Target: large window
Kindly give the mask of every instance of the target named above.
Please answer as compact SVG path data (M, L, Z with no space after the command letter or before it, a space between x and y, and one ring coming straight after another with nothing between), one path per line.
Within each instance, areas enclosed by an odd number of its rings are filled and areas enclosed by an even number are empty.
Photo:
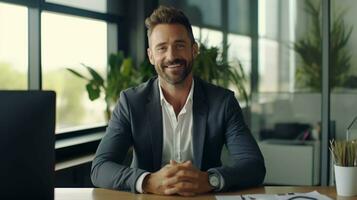
M258 67L259 75L259 91L262 92L275 92L279 91L279 72L280 74L279 67L279 43L275 40L273 40L261 38L259 41L259 69Z
M0 89L27 89L27 82L28 60L28 53L27 20L28 20L27 16L28 12L26 7L3 3L0 2Z
M242 62L244 69L245 67L245 72L249 74L251 69L251 39L250 37L236 34L228 34L228 60L234 60L236 59Z
M121 2L112 0L90 0L86 1L78 0L55 0L33 1L20 0L14 1L0 0L0 90L6 89L13 90L52 90L56 92L56 133L64 133L76 130L97 128L106 126L104 94L97 101L90 101L86 89L87 82L71 73L67 68L73 69L89 77L91 76L85 66L91 66L105 78L106 74L108 54L118 52L118 24L120 24L123 13ZM122 43L121 48L126 49L126 44Z
M65 69L68 68L84 72L88 72L83 65L91 66L103 75L105 74L107 57L107 25L105 21L91 19L47 12L42 12L42 29L41 33L42 39L42 67L43 89L54 90L57 94L57 130L63 131L65 129L81 126L92 126L96 124L102 124L105 122L104 113L105 108L104 99L91 102L88 97L85 87L86 81L79 79Z
M248 93L250 93L250 88L249 81L250 83L250 78L249 74L251 73L251 39L250 37L236 34L229 33L231 34L228 34L228 56L227 60L231 62L231 64L237 67L236 65L240 63L242 66L247 77L246 88Z
M209 47L215 47L222 48L223 36L222 32L220 31L215 30L211 29L203 28L201 30L201 41Z
M302 37L307 34L301 30L306 31L306 23L301 23L305 18L306 14L303 13L304 5L301 5L302 9L297 7L297 2L304 4L303 1L295 0L279 1L281 0L260 0L258 4L258 14L259 22L258 26L259 42L259 56L258 60L259 82L258 88L259 92L292 92L296 91L295 85L296 79L295 74L296 62L294 49L295 35L300 29ZM302 16L297 21L297 12Z

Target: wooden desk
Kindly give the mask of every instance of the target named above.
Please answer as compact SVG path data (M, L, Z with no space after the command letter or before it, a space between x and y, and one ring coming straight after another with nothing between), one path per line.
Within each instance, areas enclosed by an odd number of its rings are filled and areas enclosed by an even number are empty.
M167 196L152 195L144 194L135 194L128 192L115 191L111 190L95 188L55 188L55 200L215 200L214 194L210 194L193 197ZM231 193L219 193L220 195L227 194L251 194L258 193L273 194L293 192L310 192L315 190L322 194L325 194L333 199L344 200L357 200L357 196L348 198L344 197L337 197L335 187L284 187L276 186L274 187L264 187L249 189Z

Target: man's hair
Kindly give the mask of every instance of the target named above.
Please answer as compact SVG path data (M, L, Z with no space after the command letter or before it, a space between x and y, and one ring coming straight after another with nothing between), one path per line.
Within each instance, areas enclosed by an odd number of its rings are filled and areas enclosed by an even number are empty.
M173 7L159 6L150 16L146 18L145 23L145 24L147 28L147 33L148 39L156 25L163 24L179 24L183 25L186 29L193 45L194 41L195 42L193 34L191 25L188 18L185 15L182 11Z

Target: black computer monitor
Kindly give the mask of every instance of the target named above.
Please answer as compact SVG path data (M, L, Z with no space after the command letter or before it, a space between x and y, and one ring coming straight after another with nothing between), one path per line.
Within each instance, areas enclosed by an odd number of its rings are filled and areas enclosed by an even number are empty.
M0 173L0 199L25 199L50 200L54 199L54 161L55 113L55 93L51 91L0 91Z

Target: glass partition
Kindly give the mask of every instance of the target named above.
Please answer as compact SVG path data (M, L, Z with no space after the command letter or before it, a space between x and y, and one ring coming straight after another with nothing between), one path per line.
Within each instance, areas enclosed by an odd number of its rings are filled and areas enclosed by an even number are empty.
M321 82L321 50L311 54L311 48L319 48L321 44L321 35L313 35L316 27L313 22L315 17L310 14L308 9L321 13L321 7L319 1L285 0L258 0L259 31L258 48L258 91L252 92L251 107L251 129L260 147L265 158L267 173L264 184L271 185L316 185L320 184L321 128L321 88L314 88L314 82ZM317 75L313 83L305 80L312 75ZM314 58L306 57L307 52ZM317 25L322 24L317 19ZM318 68L313 71L314 67Z
M357 2L352 0L332 0L331 3L331 45L331 60L330 73L332 73L330 80L331 90L331 120L335 121L336 125L336 139L346 139L346 130L353 120L357 115L357 108L356 104L357 100L357 36L356 26L357 28L356 16ZM357 139L357 121L350 128L350 139Z

